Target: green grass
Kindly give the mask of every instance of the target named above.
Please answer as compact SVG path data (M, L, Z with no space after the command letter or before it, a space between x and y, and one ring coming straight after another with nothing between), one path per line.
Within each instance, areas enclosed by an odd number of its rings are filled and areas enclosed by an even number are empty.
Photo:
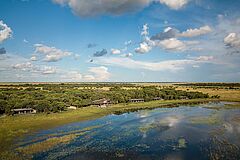
M150 109L164 107L181 104L194 103L209 101L211 99L195 99L193 100L180 100L158 101L154 101L141 103L121 104L113 105L109 107L105 108L89 107L60 113L50 114L22 115L24 116L9 116L0 118L0 149L1 147L0 153L0 157L8 155L9 151L14 147L14 140L21 138L25 135L30 134L42 129L47 129L59 126L65 124L78 121L82 121L96 119L116 112L121 113L139 109Z

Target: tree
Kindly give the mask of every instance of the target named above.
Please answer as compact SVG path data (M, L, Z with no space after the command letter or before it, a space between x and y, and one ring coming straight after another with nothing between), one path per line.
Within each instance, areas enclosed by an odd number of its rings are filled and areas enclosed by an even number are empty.
M49 101L45 100L38 100L40 101L36 101L36 103L34 107L37 111L38 112L49 112L50 111L50 107L51 105Z
M64 111L66 107L66 105L62 102L58 102L56 101L51 104L50 111L51 111L55 113L60 111Z
M9 107L10 108L7 102L8 101L2 100L0 100L0 114L4 114L7 108L7 111Z

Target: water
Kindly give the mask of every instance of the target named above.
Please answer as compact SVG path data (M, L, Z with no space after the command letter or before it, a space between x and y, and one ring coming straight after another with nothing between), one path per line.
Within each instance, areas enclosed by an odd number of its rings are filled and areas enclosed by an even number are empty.
M170 159L178 160L187 159L195 160L216 159L240 159L240 109L222 109L226 103L222 102L220 103L214 103L202 104L194 106L182 106L174 108L163 108L151 110L143 110L131 113L127 113L120 115L109 115L95 120L83 122L78 122L62 126L57 128L41 131L36 134L27 136L24 140L19 143L22 148L26 147L35 143L43 142L50 137L60 137L68 135L75 135L74 138L68 141L54 145L50 148L33 152L33 159L64 159L68 160L73 159L91 160L96 159L127 159L131 160Z

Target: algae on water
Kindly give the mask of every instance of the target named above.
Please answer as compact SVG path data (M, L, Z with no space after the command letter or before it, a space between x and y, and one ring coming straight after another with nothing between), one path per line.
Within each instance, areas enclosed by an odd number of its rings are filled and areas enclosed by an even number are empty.
M186 140L184 138L180 138L178 141L178 148L186 148L187 147L186 144Z
M212 125L219 124L221 121L220 115L216 113L214 113L208 116L203 116L193 117L188 120L193 124L205 124Z

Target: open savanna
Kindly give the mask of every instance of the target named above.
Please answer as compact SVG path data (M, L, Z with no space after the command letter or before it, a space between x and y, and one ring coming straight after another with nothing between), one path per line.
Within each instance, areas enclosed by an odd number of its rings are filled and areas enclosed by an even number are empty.
M220 99L218 100L227 101L232 101L239 102L240 100L240 89L235 90L231 89L225 89L221 88L223 89L207 88L196 88L198 89L191 87L184 87L180 86L176 89L178 90L191 91L198 91L203 93L207 93L211 96L218 95L220 96Z
M18 140L24 136L24 135L31 134L39 130L52 128L61 125L73 122L91 120L115 113L121 113L141 109L150 109L164 107L170 107L175 105L186 104L191 104L213 100L214 99L194 99L192 100L175 100L155 101L139 103L125 104L117 104L106 108L90 107L81 108L76 110L68 111L59 113L45 114L28 115L18 116L8 116L0 118L0 149L1 147L0 153L0 157L8 157L12 158L13 154L11 151L14 147L14 141Z

